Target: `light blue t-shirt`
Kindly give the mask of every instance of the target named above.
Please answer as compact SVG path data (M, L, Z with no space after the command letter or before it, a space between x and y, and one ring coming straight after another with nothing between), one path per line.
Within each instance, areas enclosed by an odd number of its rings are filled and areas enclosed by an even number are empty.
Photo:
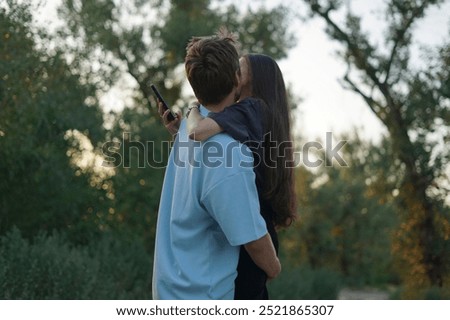
M158 217L154 260L153 281L153 299L234 299L234 283L239 255L240 245L259 239L267 233L266 225L259 211L259 205L253 168L253 158L250 150L224 133L218 134L201 143L188 139L185 121L182 121L179 132L170 155L164 181ZM201 111L204 116L207 111L202 107Z

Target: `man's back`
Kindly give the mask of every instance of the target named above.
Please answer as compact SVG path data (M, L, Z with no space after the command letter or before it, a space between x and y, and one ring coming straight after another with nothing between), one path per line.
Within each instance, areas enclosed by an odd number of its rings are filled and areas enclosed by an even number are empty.
M253 159L249 149L225 134L218 134L202 144L188 139L184 121L183 122L169 159L162 194L158 219L155 253L153 285L153 295L155 299L233 299L237 264L239 253L239 246L262 237L267 233L264 221L260 215L253 168Z

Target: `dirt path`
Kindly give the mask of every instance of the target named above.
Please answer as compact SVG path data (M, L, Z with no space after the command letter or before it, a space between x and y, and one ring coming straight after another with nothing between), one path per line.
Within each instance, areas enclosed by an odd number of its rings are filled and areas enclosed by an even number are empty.
M338 297L339 300L385 300L389 299L389 293L384 291L382 291L375 289L367 289L355 290L347 288L344 288L339 292Z

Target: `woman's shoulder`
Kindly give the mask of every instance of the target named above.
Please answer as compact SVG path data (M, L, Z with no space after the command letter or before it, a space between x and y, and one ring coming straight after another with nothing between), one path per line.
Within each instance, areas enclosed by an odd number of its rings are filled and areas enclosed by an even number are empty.
M240 100L234 104L235 109L244 111L247 113L260 113L263 108L263 101L260 99L253 97L248 97L241 100Z
M240 104L245 105L249 105L257 107L261 106L263 102L262 100L254 97L247 97L243 99L238 101L237 103Z

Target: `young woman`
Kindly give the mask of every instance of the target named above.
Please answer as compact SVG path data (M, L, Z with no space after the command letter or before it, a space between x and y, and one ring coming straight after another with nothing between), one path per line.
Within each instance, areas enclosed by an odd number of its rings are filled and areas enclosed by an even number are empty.
M202 141L217 133L224 131L240 142L245 144L252 150L254 157L254 169L256 177L256 184L259 196L261 214L265 220L275 248L278 250L278 240L276 228L289 226L295 217L295 206L293 160L293 148L290 135L290 118L285 85L282 74L276 62L268 56L259 54L249 54L240 59L241 77L241 92L239 101L218 113L211 113L204 119L196 107L190 108L187 122L190 138ZM244 248L241 248L238 269L238 275L235 281L235 299L268 299L268 294L266 286L267 276L252 260ZM176 120L165 125L171 133L176 133L180 115ZM167 121L165 112L162 117Z

